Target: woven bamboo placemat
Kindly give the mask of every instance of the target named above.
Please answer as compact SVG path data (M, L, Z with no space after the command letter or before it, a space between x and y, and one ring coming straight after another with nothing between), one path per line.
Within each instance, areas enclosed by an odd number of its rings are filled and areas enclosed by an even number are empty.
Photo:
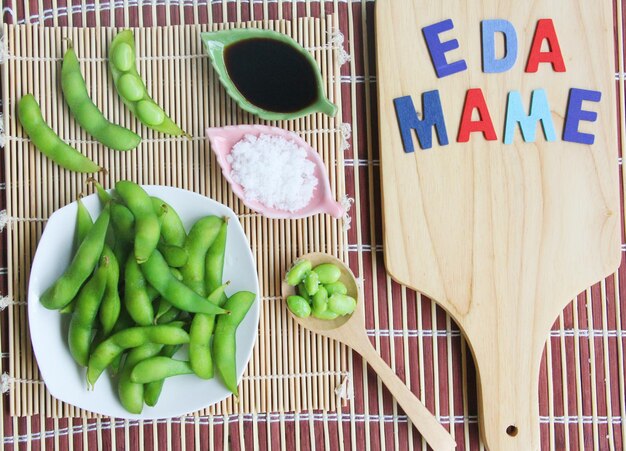
M348 257L352 270L365 281L368 334L385 360L454 434L458 449L484 450L479 440L472 356L456 325L432 302L394 283L385 274L381 248L382 232L378 211L380 207L376 122L376 71L374 57L374 0L115 0L89 0L89 4L48 0L29 2L5 0L4 23L39 23L48 26L147 26L192 23L215 23L265 19L287 19L337 14L340 32L345 36L344 48L353 58L341 68L341 97L344 123L351 125L349 147L345 153L345 184L348 195L356 200L351 212L352 226L348 233ZM255 449L334 450L427 449L425 444L378 380L357 355L348 352L348 372L353 375L354 395L346 407L332 411L274 412L266 414L209 415L140 422L115 419L48 418L44 416L10 417L8 395L0 397L3 420L0 424L0 436L6 449L22 447L69 449ZM626 265L622 265L619 272L578 296L557 319L547 344L539 378L542 450L624 449L626 438L626 362L624 358L626 311L620 303L626 294ZM621 138L625 136L624 119L625 70L624 61L624 16L626 0L613 0L615 19L613 25L616 35L615 73ZM7 311L0 313L0 369L10 383ZM0 293L6 293L6 250L0 253ZM626 192L623 180L626 169L620 166L622 192ZM4 189L0 170L0 193ZM0 194L0 207L4 205L4 196Z
M8 228L9 321L9 371L13 378L10 394L10 411L12 415L84 416L89 414L52 398L43 386L29 341L27 314L27 297L29 269L47 217L91 188L86 181L88 176L64 170L34 149L25 135L14 113L17 99L30 92L39 100L44 117L65 141L79 149L109 171L97 176L105 187L113 186L116 180L129 179L139 183L174 186L201 193L231 207L239 217L253 250L259 275L262 298L258 341L243 379L240 398L231 397L201 414L220 414L301 410L306 409L336 409L336 389L346 377L347 364L344 348L298 328L287 314L280 297L280 282L287 266L302 253L319 250L343 257L345 237L342 221L323 215L295 221L269 220L248 209L233 195L205 138L205 127L260 122L256 118L240 110L223 90L202 46L199 32L225 27L189 25L135 29L139 71L154 98L192 138L163 136L142 126L123 105L114 88L107 66L107 47L117 30L113 28L56 28L27 25L7 25L4 31L7 53L4 65L4 112L6 136L5 158ZM143 139L138 149L128 152L113 151L97 143L83 131L71 116L60 91L60 62L66 45L65 38L70 38L74 44L89 91L107 118L140 132ZM335 18L240 23L232 26L270 28L291 35L314 55L322 71L326 91L332 100L338 97L336 46L330 40ZM297 120L271 123L297 132L317 149L326 163L334 195L340 200L344 195L341 121L320 113Z

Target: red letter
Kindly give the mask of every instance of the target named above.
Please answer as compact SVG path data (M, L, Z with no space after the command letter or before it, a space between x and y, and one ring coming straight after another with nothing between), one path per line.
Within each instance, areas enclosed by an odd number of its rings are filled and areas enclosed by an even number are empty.
M566 69L557 36L552 19L540 19L537 23L537 25L526 67L525 72L529 73L533 73L537 72L539 63L551 63L552 67L555 72L566 72ZM550 50L542 53L541 48L544 40L547 40Z
M491 141L498 140L481 88L476 88L467 90L466 97L457 139L457 142L461 143L468 142L471 132L482 132L486 140ZM472 121L472 114L475 109L479 112L480 121Z

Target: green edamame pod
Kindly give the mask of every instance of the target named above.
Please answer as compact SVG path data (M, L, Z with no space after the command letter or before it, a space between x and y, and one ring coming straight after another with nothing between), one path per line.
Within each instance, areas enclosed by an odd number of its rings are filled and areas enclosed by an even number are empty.
M327 263L316 266L312 271L318 274L319 283L324 284L334 283L338 281L341 276L341 269L335 265L330 263Z
M231 311L231 315L222 315L216 319L217 321L213 343L213 356L217 370L227 388L236 396L238 396L238 387L236 361L236 330L239 325L249 310L256 298L254 293L242 291L235 294L226 301L224 308Z
M169 309L160 316L159 315L156 319L156 324L168 324L178 319L181 315L181 311L175 307L171 306L171 308Z
M287 283L291 286L296 286L300 283L303 282L308 273L311 271L312 266L310 261L306 260L300 260L290 269L286 276Z
M74 249L78 249L80 245L93 225L93 220L89 212L83 203L80 197L77 201L77 206L76 229L74 243Z
M328 300L328 310L337 314L341 316L345 315L350 314L355 310L356 306L356 300L350 296L334 293Z
M319 314L327 310L328 306L328 295L326 289L322 286L320 286L317 292L312 297L312 310L314 314Z
M120 313L118 319L111 332L111 335L126 329L135 325L126 310L123 308ZM112 376L116 376L119 372L122 360L123 354L124 353L120 353L113 359L108 368ZM98 334L101 338L94 340L94 345L91 345L93 349L105 339L109 337L104 336L99 332Z
M204 379L208 379L212 378L214 373L211 353L210 348L210 341L214 326L215 316L198 313L194 315L189 332L190 337L189 350L189 360L194 373L199 377ZM223 296L228 283L220 286L210 294L207 300L212 303L218 305L219 301Z
M165 207L165 210L163 214L160 218L161 226L161 235L165 244L172 245L183 247L187 236L185 228L180 217L173 207L161 199L153 196L152 198L153 202Z
M155 381L145 384L144 389L144 400L147 405L152 407L156 405L160 396L165 379ZM172 358L180 348L180 345L172 345L168 346L164 346L160 354L161 356L168 357Z
M131 317L138 325L147 326L154 323L154 311L151 300L148 294L146 281L143 273L133 255L128 257L125 269L125 279L124 304Z
M205 265L205 280L207 293L211 293L222 284L227 237L228 225L229 217L224 217L224 220L221 226L218 234L214 242L210 247L207 253Z
M216 239L223 223L223 219L216 216L208 216L199 220L193 225L185 242L184 248L188 251L188 259L185 265L179 269L183 275L183 282L201 296L206 296L205 275L205 268L207 252Z
M183 280L183 276L179 269L177 268L170 267L170 270L172 274L177 280L182 282Z
M99 199L103 207L109 202L112 198L111 194L106 191L101 184L96 181L93 177L89 177L86 181L93 183L96 189L96 192Z
M121 403L126 410L131 413L138 414L143 410L145 389L143 384L132 382L130 377L133 370L138 363L159 354L164 346L159 344L148 343L133 349L129 352L119 376L118 385L118 395Z
M147 91L145 84L137 71L135 61L135 45L132 30L123 30L116 35L109 47L109 66L116 89L123 101L127 106L143 124L157 131L175 136L185 135L184 131L169 118L162 109L152 100Z
M302 318L308 318L311 314L311 307L308 301L300 296L292 295L287 297L287 304L290 311L296 316Z
M155 316L155 320L157 320L166 313L172 308L172 305L164 299L163 298L159 298L157 302L158 303L158 307Z
M74 248L76 251L93 225L93 221L89 212L84 205L80 197L77 199L77 208L76 229L74 237ZM75 298L71 302L58 311L62 314L72 313L74 310Z
M164 257L170 267L175 268L179 268L184 266L187 262L189 257L188 252L186 248L168 244L162 243L157 247Z
M325 284L324 286L327 292L329 297L336 293L341 294L347 294L347 287L341 282L333 282L335 283Z
M147 261L141 265L142 272L149 283L158 291L160 295L174 306L181 310L196 313L219 314L227 313L227 311L211 303L175 278L165 260L158 250L155 250Z
M135 133L125 128L108 121L89 97L84 79L80 70L80 65L71 43L64 56L61 73L61 85L64 97L73 116L83 129L99 142L112 149L124 151L131 150L139 145L141 138Z
M130 243L134 238L134 228L135 218L131 211L123 204L114 201L111 205L111 221L113 226L115 227L116 237Z
M61 166L69 170L82 173L93 173L102 170L98 165L75 149L67 144L47 125L42 116L40 106L32 95L28 94L20 99L17 106L19 120L26 133L36 148L50 159Z
M156 356L144 360L138 363L131 372L130 380L139 384L145 384L165 379L166 378L179 375L194 374L188 361L178 360L163 356Z
M117 322L121 311L121 300L119 294L118 287L120 272L119 264L113 252L110 247L105 245L103 251L103 257L108 259L107 276L106 285L99 313L100 323L102 327L102 332L103 336L108 336Z
M107 257L103 257L100 262L100 265L91 279L83 286L78 295L74 311L70 323L68 333L68 343L70 352L75 361L82 366L87 366L90 346L92 339L94 322L105 290L108 271L108 266L109 262Z
M118 181L115 187L116 191L126 204L128 208L132 213L135 219L135 229L134 252L135 257L138 263L142 263L146 261L157 247L160 236L160 225L157 216L154 211L150 197L140 186L133 182L127 181Z
M147 343L170 345L184 344L189 342L189 336L184 330L176 325L157 325L153 326L141 326L128 328L116 333L100 343L91 354L88 365L87 374L88 383L93 386L102 373L124 350L141 346Z
M45 308L52 309L61 309L71 302L78 292L80 288L85 281L92 273L102 252L103 248L109 221L109 208L105 207L77 251L69 266L58 280L42 294L40 301Z

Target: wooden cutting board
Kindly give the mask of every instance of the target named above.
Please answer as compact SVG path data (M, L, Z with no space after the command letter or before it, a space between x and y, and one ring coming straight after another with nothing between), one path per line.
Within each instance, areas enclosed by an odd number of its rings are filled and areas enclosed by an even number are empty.
M620 261L620 217L612 3L583 0L516 2L505 0L377 0L376 5L377 76L384 227L384 250L387 270L394 279L430 297L449 312L461 328L470 345L478 372L479 413L482 438L491 450L539 449L538 380L540 361L549 330L560 312L578 293L616 270ZM555 130L550 143L541 127L534 124L536 142L525 142L516 124L511 145L503 142L508 93L519 90L524 112L528 115L531 93L543 88ZM415 131L407 129L415 152L406 152L399 123L414 125L416 119L431 120L438 107L431 94L422 105L422 93L438 89L449 145L441 145L431 127L424 135L432 136L432 148L424 151ZM501 72L513 50L503 50L514 41L511 34L493 33L496 52L487 51L487 69L494 72L483 72L481 41L490 49L489 33L483 40L481 20L504 19L514 28L517 39L517 56L511 69ZM480 93L468 89L480 89L493 124L491 131L484 121L472 127L487 131L470 133L468 142L457 142L466 96L470 106L480 104ZM459 46L438 59L440 78L437 74L425 36L429 35L434 46L456 39ZM536 53L543 52L537 72L525 72L533 40L540 39ZM565 72L561 72L553 39L548 37L551 26L556 35ZM415 107L412 112L404 98L398 116L394 100L409 95ZM470 109L463 123L480 122L476 111ZM587 143L581 133L594 134L594 144ZM463 60L468 69L454 73L461 67L453 63ZM487 29L501 29L502 23L489 23ZM591 118L580 110L598 113L595 122ZM589 91L599 92L602 98L597 102Z

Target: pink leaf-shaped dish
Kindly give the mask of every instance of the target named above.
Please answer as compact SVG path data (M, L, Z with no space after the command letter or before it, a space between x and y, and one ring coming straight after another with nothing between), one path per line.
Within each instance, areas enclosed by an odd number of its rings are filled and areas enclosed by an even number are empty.
M327 213L336 218L341 218L344 214L344 209L340 203L334 200L324 163L317 152L302 139L294 133L280 128L260 125L240 125L217 128L207 128L206 132L212 148L222 169L223 174L230 184L234 193L242 200L247 207L269 218L290 219L296 219L306 217L320 213ZM292 212L269 207L256 200L246 199L243 187L233 179L231 164L227 158L235 145L249 135L255 136L266 135L280 137L289 141L306 150L307 155L306 159L310 161L315 165L314 176L318 182L313 192L313 196L307 205L299 210Z

